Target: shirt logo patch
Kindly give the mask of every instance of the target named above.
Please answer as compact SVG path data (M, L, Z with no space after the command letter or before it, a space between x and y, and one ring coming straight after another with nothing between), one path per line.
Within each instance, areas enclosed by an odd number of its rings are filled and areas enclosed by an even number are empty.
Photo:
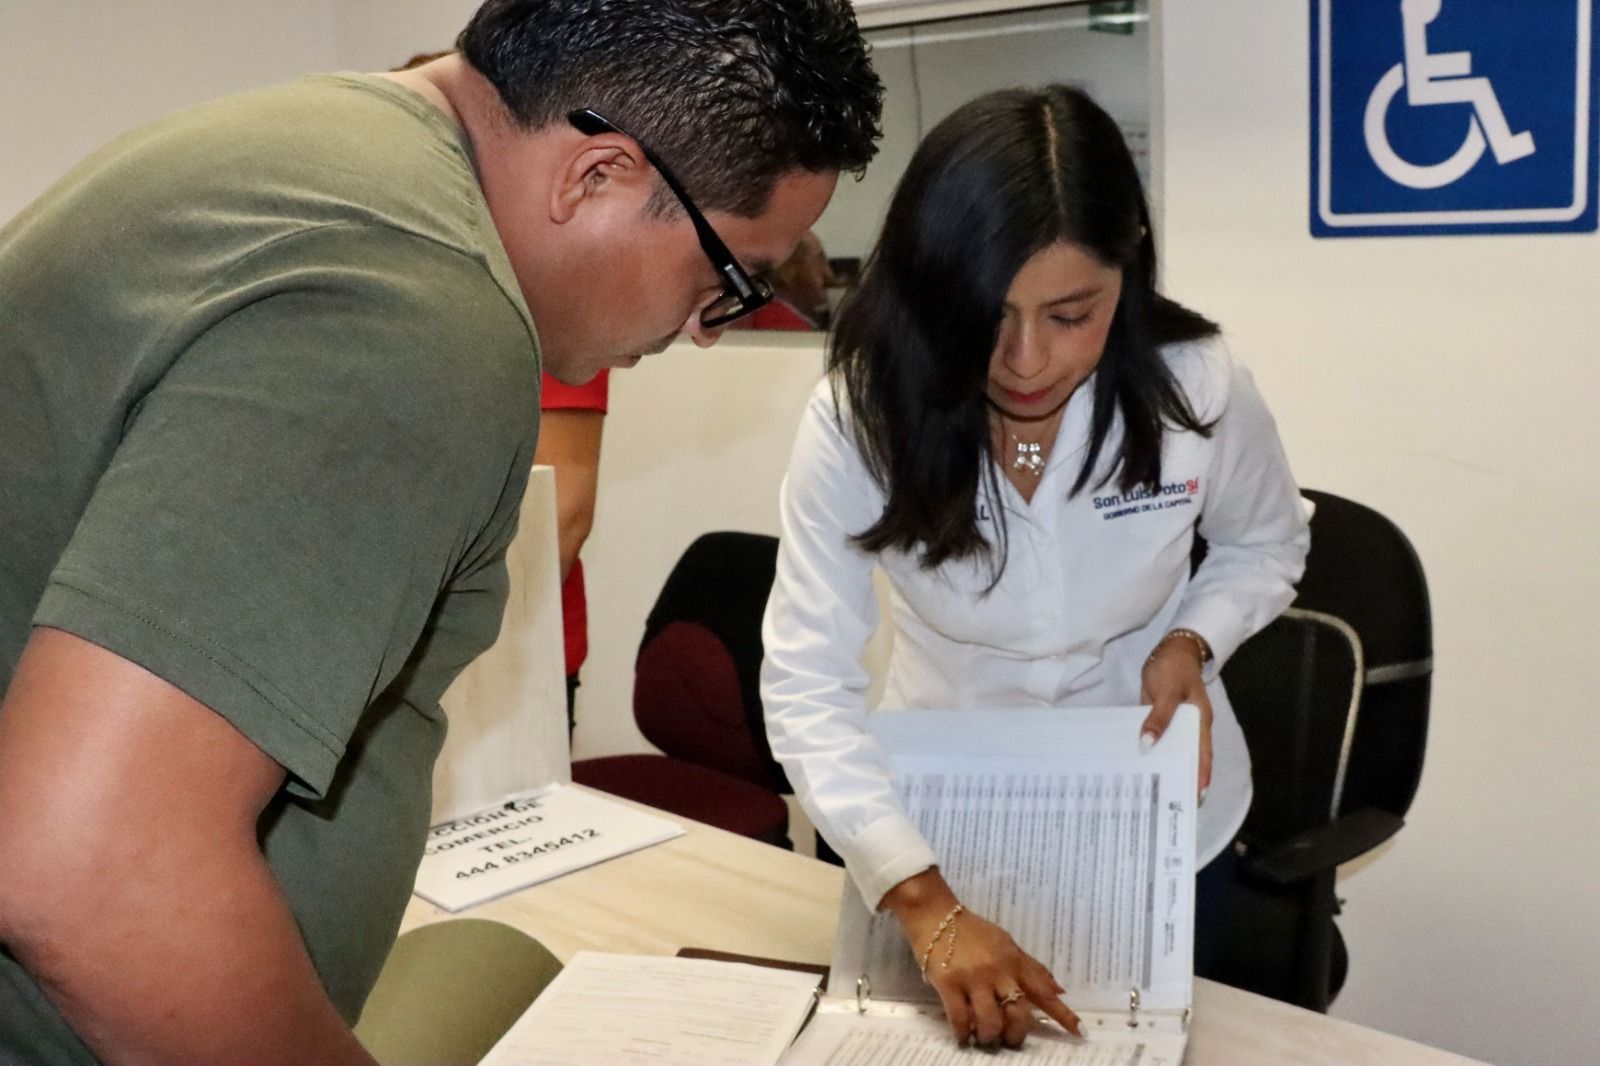
M1093 506L1105 521L1130 515L1164 510L1176 507L1190 506L1200 490L1200 478L1192 478L1163 484L1154 489L1141 486L1125 494L1092 497Z

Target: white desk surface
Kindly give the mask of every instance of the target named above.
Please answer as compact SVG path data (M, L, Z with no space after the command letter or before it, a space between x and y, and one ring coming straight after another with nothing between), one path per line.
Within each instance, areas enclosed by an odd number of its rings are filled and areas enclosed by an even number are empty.
M673 815L688 835L545 883L453 915L413 896L402 922L403 931L453 916L495 919L528 932L563 960L581 949L665 956L690 946L825 965L830 959L844 873L839 868ZM1186 1066L1472 1066L1473 1060L1205 980L1198 980Z

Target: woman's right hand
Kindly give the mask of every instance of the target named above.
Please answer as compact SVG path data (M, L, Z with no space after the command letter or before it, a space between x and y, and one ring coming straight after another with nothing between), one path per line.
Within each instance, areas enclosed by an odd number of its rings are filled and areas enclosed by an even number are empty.
M883 899L883 905L894 913L919 964L926 958L925 976L938 994L957 1043L992 1047L1001 1042L1012 1048L1020 1047L1033 1025L1035 1005L1074 1035L1083 1036L1077 1015L1059 998L1063 990L1045 966L1022 951L1002 928L976 914L963 909L929 953L928 948L940 925L959 902L935 867L897 884Z

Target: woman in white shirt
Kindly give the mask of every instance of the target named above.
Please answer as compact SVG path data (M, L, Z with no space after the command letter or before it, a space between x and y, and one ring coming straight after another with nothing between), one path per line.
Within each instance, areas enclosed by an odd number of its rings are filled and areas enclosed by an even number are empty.
M782 493L782 535L776 580L765 618L762 688L771 745L816 827L841 858L869 906L891 909L918 956L935 941L951 965L928 970L958 1040L1020 1045L1036 1004L1071 1030L1078 1024L1050 974L990 921L959 908L931 850L897 803L887 762L866 729L868 677L861 656L878 620L871 572L880 566L889 576L894 643L883 706L939 709L1152 704L1145 732L1159 738L1180 701L1202 709L1200 862L1224 852L1250 804L1249 753L1216 674L1219 664L1290 602L1309 542L1307 523L1272 420L1246 371L1230 358L1210 321L1155 292L1154 237L1135 166L1114 122L1082 92L1061 87L991 93L960 108L928 134L902 178L858 290L842 310L830 345L829 374L807 405ZM1198 531L1210 550L1191 576L1191 548Z

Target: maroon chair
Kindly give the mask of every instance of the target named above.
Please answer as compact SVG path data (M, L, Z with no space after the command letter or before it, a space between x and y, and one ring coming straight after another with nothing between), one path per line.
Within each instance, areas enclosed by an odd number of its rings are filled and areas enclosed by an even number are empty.
M762 658L761 619L774 577L777 546L776 537L738 532L716 532L703 535L689 546L669 576L649 616L636 662L633 715L641 731L663 754L628 754L573 762L573 781L788 849L788 808L782 796L791 790L767 743L759 694L759 672Z

